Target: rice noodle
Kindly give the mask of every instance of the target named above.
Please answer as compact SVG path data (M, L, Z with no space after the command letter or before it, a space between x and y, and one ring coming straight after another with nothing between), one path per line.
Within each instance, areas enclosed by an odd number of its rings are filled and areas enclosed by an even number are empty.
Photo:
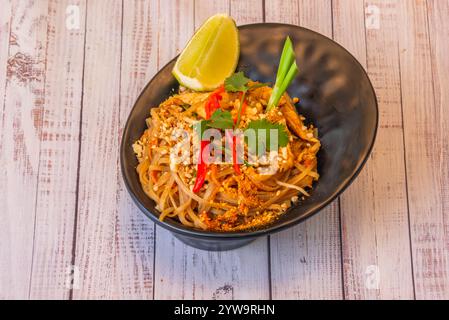
M279 181L275 181L281 186L283 186L288 188L297 190L302 193L302 194L306 196L310 196L304 189L296 185L291 184Z
M186 163L177 164L174 168L170 164L170 152L173 148L172 131L179 126L192 132L192 123L204 119L205 110L204 105L209 93L196 93L188 90L166 100L158 107L151 109L151 117L146 120L148 128L139 140L135 149L139 162L136 169L145 194L157 203L156 209L160 211L159 220L164 221L171 219L192 228L221 231L233 231L259 227L274 220L291 205L291 198L298 195L309 196L305 188L311 188L313 182L319 179L316 154L319 150L321 145L312 126L308 128L301 125L301 136L296 136L288 129L289 142L279 154L281 158L279 164L279 170L273 174L259 174L258 165L239 165L241 174L237 174L232 163L220 163L208 165L208 173L205 177L205 183L196 194L192 191L197 168L196 164ZM293 120L276 111L272 114L265 114L263 118L258 112L263 112L272 89L266 86L247 91L247 112L243 113L241 123L247 123L252 119L266 118L271 122L283 124ZM220 104L223 111L231 111L234 116L238 111L240 99L238 94L229 94L225 92ZM180 107L186 104L190 105L186 111L180 112ZM247 153L248 147L245 143L243 148Z

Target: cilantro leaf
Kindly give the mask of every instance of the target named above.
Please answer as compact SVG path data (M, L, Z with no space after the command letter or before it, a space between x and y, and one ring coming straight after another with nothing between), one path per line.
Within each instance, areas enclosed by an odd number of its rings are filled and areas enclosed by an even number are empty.
M243 160L244 164L248 167L253 167L253 165L248 162L249 161Z
M192 128L196 131L197 135L202 139L205 131L209 128L224 129L233 129L234 124L231 113L228 111L224 111L220 109L217 109L208 120L202 120L197 122L193 124Z
M192 126L193 130L195 131L201 141L207 127L209 120L202 120L195 122Z
M250 80L251 79L245 77L243 72L237 72L239 73L235 73L229 77L225 80L225 87L226 91L231 92L246 92L248 89L247 84Z
M246 92L246 91L262 87L267 86L270 84L268 83L253 83L252 85L248 86L248 84L250 80L249 78L245 77L243 72L237 72L239 73L235 73L229 77L225 80L225 87L226 91L231 92Z
M259 143L263 146L263 150L258 150L260 155L267 151L271 151L270 138L271 130L277 130L276 134L278 139L278 147L283 147L287 146L289 140L286 128L284 125L277 123L272 123L265 119L261 119L259 120L251 121L245 130L245 134L247 130L254 130L255 135L256 139L256 144L248 143L248 138L246 135L245 138L248 148L251 153L256 154Z
M208 127L220 129L232 129L234 124L231 113L228 111L222 111L221 109L217 109L212 115L208 124L207 123Z
M235 124L238 126L241 119L242 107L245 100L247 91L253 89L269 85L266 83L256 83L248 86L250 79L244 76L244 72L238 72L229 77L225 81L225 88L227 92L241 92L243 93L240 100L240 107L238 113L237 120Z

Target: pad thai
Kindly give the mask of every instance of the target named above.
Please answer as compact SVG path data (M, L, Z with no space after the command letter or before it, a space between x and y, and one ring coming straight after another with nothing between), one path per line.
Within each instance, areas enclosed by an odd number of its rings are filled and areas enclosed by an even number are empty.
M173 219L189 227L213 231L238 231L259 228L275 221L293 205L308 197L314 182L320 178L317 169L317 153L320 148L317 130L313 125L306 125L305 118L295 111L299 98L291 98L285 91L297 72L289 39L287 39L282 56L274 88L268 84L250 80L241 72L236 73L226 79L223 84L213 91L197 92L180 86L179 91L157 106L150 109L150 116L146 120L147 128L141 137L132 145L138 160L137 171L143 190L157 205L160 220ZM212 129L212 134L206 134Z

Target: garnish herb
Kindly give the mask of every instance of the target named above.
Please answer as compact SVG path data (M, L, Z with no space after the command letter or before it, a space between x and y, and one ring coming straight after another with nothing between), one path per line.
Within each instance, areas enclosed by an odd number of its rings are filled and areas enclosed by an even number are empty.
M206 129L210 128L223 129L232 129L234 125L234 121L233 121L231 113L228 111L222 111L221 109L217 109L212 115L209 119L199 121L194 124L193 127L197 132L197 133L201 140L203 136Z
M249 167L253 167L248 161L244 160L243 161L245 166Z
M256 154L259 143L266 149L262 151L271 151L270 140L271 130L276 130L278 139L278 147L283 147L287 146L289 140L286 128L283 124L276 123L272 123L265 119L261 119L259 120L251 121L245 130L254 130L256 137L256 144L254 145L247 143L249 152ZM264 153L260 150L259 150L259 153Z
M249 86L250 79L244 76L244 72L237 72L226 79L224 85L211 93L205 105L206 119L201 121L194 126L201 140L205 131L208 128L213 128L225 130L238 127L243 113L246 106L246 94L248 90L254 89L268 85L267 83L257 83ZM267 110L277 105L281 97L297 73L297 69L291 42L289 38L287 38L282 55L274 89L268 105ZM270 151L270 138L271 130L277 130L278 146L285 147L288 142L288 136L284 125L270 122L265 119L251 121L245 130L255 130L256 136L256 146L248 146L250 152L256 153L259 143L264 146L266 151ZM236 119L232 119L231 112L220 109L219 101L224 90L228 92L241 92L240 105ZM193 192L198 193L204 183L207 172L207 165L202 156L204 151L208 151L210 142L206 140L201 141L200 156ZM241 173L236 154L237 137L233 136L231 145L234 168L237 174ZM245 166L251 166L248 162L244 161ZM265 131L259 136L259 130Z
M248 89L247 85L250 80L250 79L245 77L243 72L241 71L236 73L235 73L226 79L224 83L226 91L231 92L246 92Z
M211 128L224 129L229 129L233 128L234 122L231 113L228 111L222 111L221 109L217 109L212 115L210 119L211 120L202 120L204 121L208 121L207 126Z
M287 37L283 49L280 61L276 78L276 82L274 87L266 109L267 112L274 108L278 105L279 101L293 80L296 76L298 72L297 63L296 65L295 56L292 43L289 37Z
M238 112L237 118L235 120L235 124L238 128L240 122L242 113L243 113L246 106L246 102L245 100L247 91L253 89L259 88L267 85L267 83L258 83L248 86L250 79L245 77L243 72L237 72L232 75L225 80L225 88L227 92L240 92L242 93L240 101L240 106Z
M248 87L247 85L250 80L250 79L245 77L243 72L237 72L239 73L235 73L229 77L225 80L225 87L226 91L231 92L242 92L241 98L240 100L240 104L236 120L235 121L236 126L238 127L239 123L240 123L243 106L245 103L246 92L248 91Z
M269 85L268 83L255 83L249 86L248 85L250 79L244 76L244 74L241 70L240 72L235 73L229 77L225 80L225 90L228 92L246 92L246 91L262 87Z

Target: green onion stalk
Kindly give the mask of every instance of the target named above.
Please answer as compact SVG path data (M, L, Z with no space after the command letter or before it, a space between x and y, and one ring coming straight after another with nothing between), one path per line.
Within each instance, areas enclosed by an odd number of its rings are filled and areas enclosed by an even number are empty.
M298 68L295 60L295 56L291 39L288 37L286 38L281 56L275 83L272 93L270 97L266 111L268 112L277 106L281 98L291 83L298 73Z

